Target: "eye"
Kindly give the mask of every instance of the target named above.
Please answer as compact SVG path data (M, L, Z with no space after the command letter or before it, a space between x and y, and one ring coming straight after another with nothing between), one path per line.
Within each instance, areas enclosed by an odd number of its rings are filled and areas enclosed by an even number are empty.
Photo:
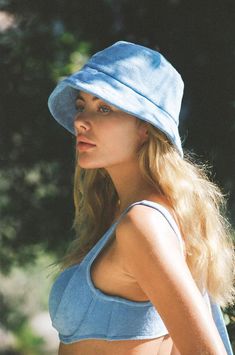
M111 110L112 109L108 106L104 105L100 105L99 107L99 111L103 113L109 113Z
M80 105L76 105L77 114L78 113L82 113L84 110L84 106Z

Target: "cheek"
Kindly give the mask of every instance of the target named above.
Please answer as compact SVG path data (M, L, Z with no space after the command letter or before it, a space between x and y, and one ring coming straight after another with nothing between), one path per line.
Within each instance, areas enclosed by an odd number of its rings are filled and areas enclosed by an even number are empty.
M133 127L131 130L131 127L127 126L126 129L121 129L116 131L115 134L110 135L107 144L104 148L108 148L113 157L117 156L121 157L130 156L136 155L140 145L140 139L135 132L135 130L133 133Z
M130 134L116 134L115 136L111 135L107 137L106 134L106 139L99 143L99 147L90 154L83 153L79 155L78 163L81 167L86 169L103 168L115 165L116 164L122 164L125 162L130 162L136 159L139 145L134 137L130 137Z

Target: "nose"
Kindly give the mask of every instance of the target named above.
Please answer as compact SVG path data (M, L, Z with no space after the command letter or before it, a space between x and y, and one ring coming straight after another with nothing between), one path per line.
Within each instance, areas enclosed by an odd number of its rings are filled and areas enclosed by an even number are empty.
M86 131L90 129L90 124L89 120L81 117L75 117L74 122L74 126L75 132L80 133Z

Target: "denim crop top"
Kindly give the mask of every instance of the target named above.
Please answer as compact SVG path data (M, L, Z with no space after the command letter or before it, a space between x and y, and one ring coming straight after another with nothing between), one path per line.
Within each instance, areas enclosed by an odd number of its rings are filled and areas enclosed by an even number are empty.
M118 219L106 232L87 254L80 264L73 265L62 272L57 278L52 287L49 298L49 311L51 318L53 327L58 331L60 341L65 344L72 343L87 339L102 339L111 341L114 340L153 339L168 334L168 331L156 309L150 301L133 301L117 296L113 296L106 294L94 286L91 277L90 269L93 262L104 247L113 233L120 219L135 205L139 204L148 206L157 210L165 217L178 238L183 253L184 253L182 237L176 223L168 210L161 205L155 202L143 200L132 204L122 213ZM207 292L203 296L207 305L211 308L215 322L220 333L222 340L226 343L227 349L231 350L227 333L220 308L215 304L212 305L211 300Z

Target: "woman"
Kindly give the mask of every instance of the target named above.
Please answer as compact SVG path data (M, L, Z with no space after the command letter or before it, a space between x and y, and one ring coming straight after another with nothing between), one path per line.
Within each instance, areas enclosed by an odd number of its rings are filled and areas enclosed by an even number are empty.
M49 98L49 107L52 114L59 123L76 135L76 162L74 188L75 212L74 226L78 234L64 261L65 270L59 275L52 288L49 303L50 315L61 340L59 354L106 355L114 354L127 355L209 354L218 355L232 353L219 305L226 306L234 302L233 273L233 246L226 219L219 212L224 200L219 188L209 181L203 167L190 161L190 155L184 158L178 128L178 119L183 92L183 82L177 71L160 53L136 44L120 41L94 55L80 71L60 82Z

